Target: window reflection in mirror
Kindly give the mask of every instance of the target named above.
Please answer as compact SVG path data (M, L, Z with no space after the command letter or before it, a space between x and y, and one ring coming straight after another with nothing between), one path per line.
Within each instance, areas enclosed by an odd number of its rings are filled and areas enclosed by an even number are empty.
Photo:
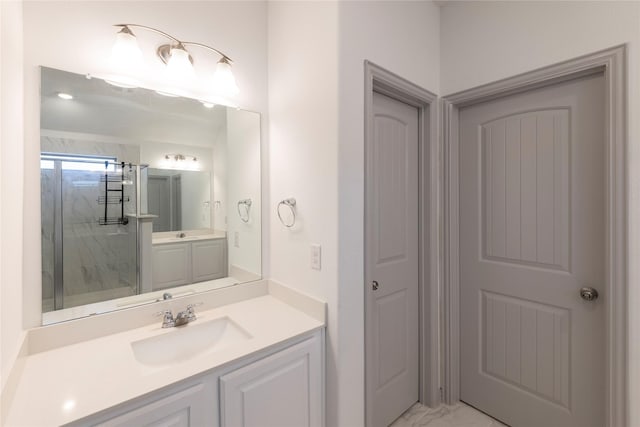
M147 89L118 87L77 74L41 67L41 207L43 318L44 324L158 301L167 291L174 296L186 295L261 278L260 119L259 114L221 106L208 108L197 100L164 96Z

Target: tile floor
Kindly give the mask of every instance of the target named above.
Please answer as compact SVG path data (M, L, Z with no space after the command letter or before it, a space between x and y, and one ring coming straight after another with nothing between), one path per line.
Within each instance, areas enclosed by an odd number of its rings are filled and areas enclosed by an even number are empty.
M494 419L461 402L451 406L442 405L437 408L429 408L417 403L407 410L402 416L392 423L390 427L506 427L505 425Z

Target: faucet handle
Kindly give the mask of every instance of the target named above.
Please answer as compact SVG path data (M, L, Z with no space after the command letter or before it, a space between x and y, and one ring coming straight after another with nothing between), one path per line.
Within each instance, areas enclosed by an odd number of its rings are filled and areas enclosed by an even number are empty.
M163 319L162 328L167 328L176 326L175 325L175 321L172 313L170 309L167 309L153 314L157 317L159 316L163 316Z
M197 319L194 308L197 306L203 305L203 302L197 302L199 303L194 303L188 304L186 309L187 313L188 321L193 321Z
M196 303L191 303L187 305L187 309L197 307L195 306L200 306L204 304L203 302L198 302Z

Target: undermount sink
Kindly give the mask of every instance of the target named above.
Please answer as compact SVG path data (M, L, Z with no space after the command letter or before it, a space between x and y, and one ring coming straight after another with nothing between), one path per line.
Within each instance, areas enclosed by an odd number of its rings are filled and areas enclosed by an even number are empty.
M201 354L220 350L232 344L250 339L251 335L226 316L216 319L202 322L198 320L185 326L173 328L158 335L140 340L131 343L134 355L137 361L145 365L156 366L182 362Z

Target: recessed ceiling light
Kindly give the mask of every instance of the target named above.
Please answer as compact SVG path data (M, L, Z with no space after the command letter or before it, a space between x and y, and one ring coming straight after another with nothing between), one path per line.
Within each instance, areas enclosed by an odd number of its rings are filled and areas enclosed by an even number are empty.
M215 104L207 102L201 101L201 102L205 108L211 109L212 108L216 105Z
M57 94L59 98L66 100L72 100L73 98L73 96L69 94L61 92L60 92Z
M73 399L67 399L63 404L62 408L64 412L69 412L74 409L76 405L76 401Z

